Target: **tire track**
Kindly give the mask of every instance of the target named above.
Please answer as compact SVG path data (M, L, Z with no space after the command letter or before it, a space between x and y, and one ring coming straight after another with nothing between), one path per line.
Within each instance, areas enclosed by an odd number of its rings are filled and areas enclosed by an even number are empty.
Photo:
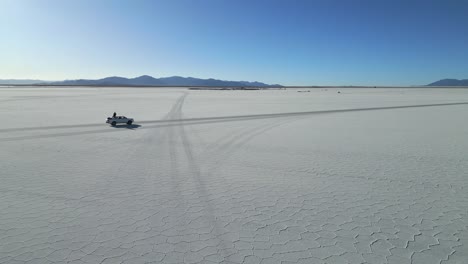
M182 165L181 157L178 152L177 131L176 126L169 126L163 131L167 139L164 144L169 154L169 175L167 175L170 189L170 200L174 203L174 207L171 210L172 213L164 220L164 224L169 226L169 228L180 227L184 226L191 221L190 220L186 213L190 205L184 193L184 183L187 181L182 177L181 163ZM183 103L187 95L185 91L183 95L178 98L164 118L165 119L172 119L177 118L182 108Z
M173 119L153 120L141 121L137 124L149 124L168 123L189 122L214 121L226 121L238 119L240 120L276 118L280 117L291 116L314 115L320 114L341 113L363 111L388 110L395 109L417 108L424 107L436 107L445 106L464 105L468 105L468 102L458 102L456 103L445 103L433 104L411 105L395 106L381 107L360 108L348 109L324 110L301 112L278 113L270 114L244 115L231 116L203 117L199 118ZM55 126L25 127L21 128L12 128L0 129L0 133L26 131L56 129L81 128L90 127L99 127L103 125L102 123L92 123L90 124L67 125Z
M129 130L135 130L133 129L120 129L114 128L113 130L105 129L93 130L66 132L48 134L36 135L19 136L6 138L0 138L0 142L6 142L22 140L40 139L45 138L50 138L72 136L92 134L105 133L121 132ZM223 120L219 120L196 122L188 122L174 123L159 125L140 127L137 130L154 129L172 127L183 126L198 125L218 123L233 122L239 121L243 121L246 119L237 119L233 120L229 120L225 121Z
M287 120L279 121L274 119L273 123L261 124L249 129L241 129L228 140L219 145L215 148L210 149L212 154L205 157L199 154L199 160L194 154L192 142L186 130L186 127L181 120L179 126L174 127L181 138L183 147L188 163L188 167L195 181L197 191L204 207L204 216L206 220L211 226L215 237L218 242L218 255L222 257L233 253L228 251L234 249L233 241L227 240L222 236L228 233L225 233L236 230L225 230L223 224L217 219L215 206L212 203L213 199L211 199L205 180L211 180L211 176L220 165L224 161L231 155L240 149L241 147L252 139L274 128L295 120L299 117L288 117ZM215 166L204 170L201 169L200 164L204 161L212 161L215 155ZM180 108L173 118L183 118L182 109L183 100L181 100ZM220 178L223 186L227 186L224 178Z
M234 142L240 138L244 136L254 132L260 128L264 127L263 123L262 125L257 125L251 128L249 128L246 126L241 126L241 129L239 129L233 133L230 133L230 134L226 136L222 136L218 139L211 143L207 145L204 149L200 154L200 156L208 155L208 157L211 157L215 152L222 151L223 148L228 147L230 142Z
M298 119L300 118L294 118L281 121L277 121L272 123L268 125L260 125L246 133L241 133L233 137L229 140L218 146L216 149L212 150L212 153L217 155L209 155L209 158L203 160L209 160L211 161L214 156L214 162L209 163L212 164L207 171L207 173L212 174L220 167L220 165L227 161L234 153L238 151L249 142L253 139L273 129Z
M170 161L170 175L171 187L174 194L175 199L181 204L185 207L186 203L182 198L182 193L180 183L181 181L179 175L180 174L179 165L180 162L177 153L175 136L176 132L174 127L170 126L167 130L167 135L168 139L166 142L167 147L169 151ZM178 112L181 108L186 94L185 94L178 98L176 102L168 113L165 118L168 119L172 119L176 117Z
M228 255L227 249L232 248L232 245L228 245L229 242L224 240L221 236L224 234L222 228L217 220L214 207L211 202L210 195L205 182L203 178L202 171L194 154L192 143L185 129L185 127L182 123L182 109L184 101L188 94L186 92L178 101L179 103L172 113L172 118L179 121L179 126L174 126L175 133L181 140L182 145L187 162L187 167L194 183L199 198L204 208L204 216L206 220L212 228L215 238L218 242L218 253L222 252L221 256Z

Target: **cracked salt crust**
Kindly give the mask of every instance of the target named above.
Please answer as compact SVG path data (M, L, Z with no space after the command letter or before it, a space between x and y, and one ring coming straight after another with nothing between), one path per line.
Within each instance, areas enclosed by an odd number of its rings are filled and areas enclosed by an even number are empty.
M389 106L430 105L468 101L468 91L463 89L347 89L343 92L315 90L305 95L294 91L191 91L179 89L0 88L0 110L12 118L0 130L0 263L336 263L468 263L468 195L466 191L468 164L468 123L464 121L468 105L455 105L268 117L264 114ZM117 111L145 122L135 129L112 128L102 123L107 114ZM263 115L235 120L222 118L192 121L166 121L204 117L240 116Z

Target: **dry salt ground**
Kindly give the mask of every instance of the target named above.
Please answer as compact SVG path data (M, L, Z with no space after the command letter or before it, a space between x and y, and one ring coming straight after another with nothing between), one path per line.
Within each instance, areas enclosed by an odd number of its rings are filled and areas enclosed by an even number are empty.
M313 89L306 94L294 90L248 91L196 91L179 88L0 88L0 112L3 120L0 129L0 263L324 263L468 263L468 89L340 89ZM136 119L132 126L121 125L114 128L103 122L113 111Z

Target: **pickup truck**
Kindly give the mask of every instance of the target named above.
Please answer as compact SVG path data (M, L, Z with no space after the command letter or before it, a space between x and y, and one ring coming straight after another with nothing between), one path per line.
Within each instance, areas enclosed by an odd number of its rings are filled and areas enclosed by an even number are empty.
M133 123L134 119L132 118L128 118L124 116L117 116L113 117L108 117L106 123L108 123L114 126L119 123L126 123L127 125L131 125Z

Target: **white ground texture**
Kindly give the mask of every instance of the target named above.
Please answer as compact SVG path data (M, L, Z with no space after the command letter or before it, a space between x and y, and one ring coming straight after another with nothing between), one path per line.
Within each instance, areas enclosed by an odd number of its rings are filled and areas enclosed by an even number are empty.
M198 91L176 88L0 88L0 111L2 119L0 130L0 263L285 263L468 263L468 89L340 89L313 89L306 94L294 90L248 91ZM111 127L103 122L113 112L135 118L135 125Z

